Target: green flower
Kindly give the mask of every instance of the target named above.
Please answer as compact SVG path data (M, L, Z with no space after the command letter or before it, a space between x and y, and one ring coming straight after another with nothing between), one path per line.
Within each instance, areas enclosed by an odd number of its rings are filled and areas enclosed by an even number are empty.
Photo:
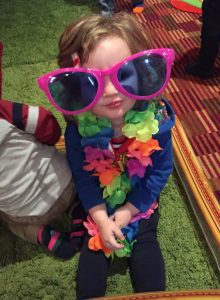
M117 241L121 243L125 246L123 248L115 251L115 255L118 257L130 257L131 255L132 250L133 248L133 244L137 241L135 240L134 240L131 242L126 239L122 241L120 240Z
M151 138L153 134L156 134L159 130L158 124L158 120L155 119L155 116L153 112L148 109L146 111L140 112L130 111L127 113L125 118L126 124L122 129L123 134L129 138L136 138L138 141L145 142Z
M109 206L113 208L114 207L117 205L123 204L126 199L126 195L130 189L130 181L126 175L124 174L120 175L122 176L118 176L114 178L111 184L106 186L103 191L103 198L107 198L106 201L108 202Z
M90 137L95 135L99 133L105 128L111 128L111 123L105 118L98 118L93 114L90 112L86 112L76 116L77 121L78 119L79 125L78 124L79 133L84 137Z

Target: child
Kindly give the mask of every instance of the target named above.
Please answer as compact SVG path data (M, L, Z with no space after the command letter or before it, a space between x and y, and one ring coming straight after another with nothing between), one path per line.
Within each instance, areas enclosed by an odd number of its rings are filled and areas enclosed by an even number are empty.
M115 7L114 0L99 0L99 4L101 9L101 15L104 16L112 16L114 13ZM133 13L138 14L138 13L142 13L144 10L144 1L133 0L131 1L132 5L132 9Z
M76 188L80 199L89 216L85 224L89 233L83 244L79 264L77 282L77 299L83 299L104 296L110 259L115 255L129 257L129 264L134 290L138 292L165 290L165 275L164 264L157 238L158 208L159 196L173 168L171 129L174 123L174 113L168 102L158 98L168 83L174 56L172 49L158 49L150 50L150 41L130 14L116 14L110 18L95 16L82 18L67 27L61 37L59 44L58 64L62 69L51 72L39 78L38 83L55 107L67 116L68 121L65 136L67 155L76 183Z
M36 244L43 244L57 257L65 259L69 258L75 254L81 246L83 233L82 224L73 224L72 232L64 234L54 230L48 225L49 223L72 205L75 197L75 187L65 156L57 151L54 146L61 134L60 126L53 115L41 107L36 107L4 100L0 99L0 159L1 163L0 180L0 221L12 232L19 237ZM78 217L72 223L80 223Z
M186 68L186 72L193 76L197 76L203 79L207 79L213 77L213 71L216 58L218 53L220 41L220 0L203 0L202 5L202 19L203 23L201 33L201 42L200 46L199 55L196 63L188 65Z

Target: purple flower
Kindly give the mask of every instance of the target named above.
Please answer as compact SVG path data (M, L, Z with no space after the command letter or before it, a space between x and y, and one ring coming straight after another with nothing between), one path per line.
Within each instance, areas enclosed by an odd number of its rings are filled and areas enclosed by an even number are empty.
M138 160L134 159L130 159L127 163L128 173L129 173L129 177L131 177L135 175L136 175L142 178L144 177L146 169L146 167L141 164Z
M90 146L88 146L84 148L84 150L86 157L86 162L93 162L95 160L102 160L109 159L113 160L113 153L110 151L106 149L94 148Z

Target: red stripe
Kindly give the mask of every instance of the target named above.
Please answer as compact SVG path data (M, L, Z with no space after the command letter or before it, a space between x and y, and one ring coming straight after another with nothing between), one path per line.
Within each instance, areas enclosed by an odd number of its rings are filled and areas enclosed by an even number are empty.
M112 143L117 144L123 144L121 143L125 142L126 139L128 139L124 136L123 136L119 138L113 138L111 139Z
M116 159L117 160L118 160L120 155L124 153L128 148L130 144L134 141L134 138L130 138L132 139L126 139L126 141L119 147L121 148L116 149L113 147L112 147L114 151Z
M206 138L205 135L201 134L203 135L200 135L198 140L199 142L199 144L202 148L203 146L203 153L202 153L203 155L206 154L210 153L212 151L209 147L206 142Z
M52 251L56 243L60 236L60 233L56 231L54 231L54 234L52 236L50 241L48 245L48 249L51 251Z
M3 49L3 45L0 41L0 99L2 96L2 59Z
M80 237L84 235L85 232L83 231L78 231L76 232L71 232L70 234L70 238L76 237Z
M213 176L215 178L217 173L218 174L219 174L220 166L218 165L218 161L216 156L215 158L215 153L211 154L210 153L209 158L210 164L212 165L213 173L214 173Z
M193 149L197 149L196 154L200 156L204 154L205 153L206 153L205 149L203 145L203 143L201 143L201 137L196 136L191 139L190 140L191 144L193 147Z
M208 172L208 177L206 173L206 175L208 178L209 179L213 177L212 167L211 169L210 165L211 167L210 161L207 156L203 156L200 158L202 163L206 168L206 169Z
M12 111L12 102L1 99L0 100L0 118L7 120L9 123L13 124Z
M214 135L211 133L206 135L208 136L205 138L207 138L207 142L210 146L212 150L211 152L215 152L214 151L218 152L220 148L220 144L218 147L216 144L217 143L214 143L212 136Z
M208 119L207 115L208 116L210 115L206 112L208 111L202 110L201 113L201 117L202 117L209 128L209 129L211 132L216 131L216 127L210 120L210 116ZM206 128L205 131L206 132L207 132Z

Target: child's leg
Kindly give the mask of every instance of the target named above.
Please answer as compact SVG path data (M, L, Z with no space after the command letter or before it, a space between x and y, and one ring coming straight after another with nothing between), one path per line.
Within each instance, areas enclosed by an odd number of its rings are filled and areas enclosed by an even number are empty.
M140 221L138 234L136 239L137 241L134 245L131 257L129 261L130 265L130 269L132 281L135 292L141 292L158 291L165 290L165 272L164 263L162 255L157 239L158 210L157 209L150 219Z
M186 69L187 73L204 78L211 78L214 67L215 60L217 56L219 48L220 42L220 28L218 33L217 33L208 26L207 27L206 22L203 25L201 35L201 41L199 55L197 62L192 64L188 65Z
M214 37L215 38L210 37L212 38L207 37L209 38L203 38L201 42L200 52L199 55L198 64L201 69L201 71L203 70L207 72L212 72L213 70L215 59L217 55L219 46L219 39Z
M201 32L201 42L198 60L196 63L189 64L186 68L186 72L192 75L205 79L211 78L213 74L214 64L219 50L220 42L220 25L219 10L214 9L215 6L210 5L209 1L203 1L202 8L202 18L203 22Z
M77 295L77 299L89 299L95 297L100 297L105 295L106 288L107 284L107 279L109 267L109 259L107 259L103 252L100 251L96 252L88 249L88 241L89 237L86 237L84 241L80 256L78 268L77 283L77 289L76 291Z
M74 232L66 232L62 233L57 231L53 229L49 226L43 226L39 228L38 233L38 243L43 245L47 247L47 249L51 252L57 257L64 259L68 259L77 253L81 249L83 242L84 231Z
M86 220L87 216L87 215L84 209L78 196L78 194L76 194L75 199L75 201L71 208L69 209L68 214L69 218L71 218L71 232L72 230L76 232L77 231L84 230L83 222Z
M79 251L81 247L83 239L84 234L83 221L81 218L81 207L74 210L71 217L74 219L72 221L71 232L65 233L58 232L47 225L57 217L63 212L68 209L73 202L75 194L74 189L74 185L72 180L59 198L51 208L45 215L41 216L36 216L12 217L0 212L0 218L2 221L4 226L6 227L13 233L24 240L31 242L35 244L41 244L45 246L57 257L65 259L69 258ZM76 224L73 223L76 219ZM81 224L80 225L79 220L81 220Z
M142 13L144 10L144 1L138 0L132 0L132 11L137 14L140 13Z
M85 220L85 213L79 201L72 211L70 215L72 219L71 230L70 232L61 233L53 229L49 226L41 226L38 231L38 243L45 245L48 249L50 251L56 256L60 258L67 259L71 257L81 249L83 242L84 235L85 229L83 225L83 221Z
M218 31L213 29L212 26L209 26L209 22L205 22L206 19L204 19L204 23L203 24L201 34L201 42L198 63L202 70L207 71L212 71L214 66L215 59L218 53L220 42L220 23L218 20L219 26L219 27Z
M114 12L114 0L99 0L99 4L101 9L101 15L105 16L109 16L113 14Z
M30 242L34 244L40 244L46 246L50 252L51 252L57 257L65 259L72 257L75 253L79 251L82 245L83 240L84 232L82 228L78 229L78 223L77 226L76 231L72 231L68 233L61 233L53 229L49 226L40 225L36 224L21 223L21 218L20 223L11 221L11 218L7 218L7 215L1 213L0 218L4 226L10 230L14 234L20 238L26 241Z
M37 237L38 233L39 225L33 224L35 225L29 224L25 224L14 222L4 214L2 212L0 215L0 218L4 226L10 230L13 234L26 241L28 241L34 244L37 244Z
M47 225L48 224L55 219L68 210L76 201L76 196L75 185L73 181L74 180L71 180L60 196L56 201L54 204L44 215L36 217L36 223L39 224L43 224ZM31 223L34 223L34 217L31 218ZM28 222L29 224L29 219Z

